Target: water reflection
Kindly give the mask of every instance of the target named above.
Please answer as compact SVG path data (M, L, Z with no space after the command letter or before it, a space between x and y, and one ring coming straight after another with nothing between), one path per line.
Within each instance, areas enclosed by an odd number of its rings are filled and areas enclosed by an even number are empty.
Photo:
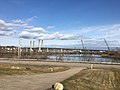
M88 62L101 63L120 63L120 60L118 59L107 58L103 58L99 55L95 55L85 54L86 55L80 54L60 54L58 55L52 55L48 56L49 59L53 61L57 61L70 62Z

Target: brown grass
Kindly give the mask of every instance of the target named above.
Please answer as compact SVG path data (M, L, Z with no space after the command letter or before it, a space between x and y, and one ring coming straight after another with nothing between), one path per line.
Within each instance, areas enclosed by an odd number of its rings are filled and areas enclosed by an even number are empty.
M42 66L34 65L29 65L15 64L0 64L0 76L3 75L24 75L35 74L48 73L59 72L64 71L70 69L66 67L51 66L45 65L47 66L43 65ZM19 69L15 69L17 68L13 69L11 68L14 67L19 67Z
M116 69L107 70L99 69L84 69L86 70L82 70L77 74L73 76L62 82L65 88L65 90L120 90L120 70Z

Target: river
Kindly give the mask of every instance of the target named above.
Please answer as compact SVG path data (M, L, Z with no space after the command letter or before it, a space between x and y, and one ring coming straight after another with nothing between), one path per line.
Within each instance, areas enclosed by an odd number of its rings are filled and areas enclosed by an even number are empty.
M120 64L120 59L106 58L104 58L99 55L91 55L85 54L87 55L79 54L61 54L57 55L52 55L48 56L48 59L52 61L57 61L70 62L82 62L95 63L103 63L116 64Z

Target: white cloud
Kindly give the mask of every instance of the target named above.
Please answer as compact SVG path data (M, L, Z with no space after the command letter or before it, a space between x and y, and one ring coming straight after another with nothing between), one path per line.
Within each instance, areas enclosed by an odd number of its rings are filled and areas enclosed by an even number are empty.
M0 24L4 24L6 23L2 20L0 20Z
M40 27L36 27L28 25L25 21L18 19L16 20L12 20L12 22L10 23L5 22L4 20L0 20L0 35L4 36L8 36L16 33L18 31L16 30L21 30L23 35L24 33L22 32L26 31L29 32L30 35L32 35L31 33L36 34L34 35L33 38L36 38L34 36L36 36L37 33L47 32L46 31L44 28ZM27 37L29 37L29 38L32 37L32 36L29 36L27 33ZM35 16L31 18L31 20L37 17L35 17Z
M68 35L61 35L63 36L59 38L62 40L70 40L79 39L81 37L78 35L69 34L71 35L66 34Z
M46 30L44 28L40 27L30 27L32 28L27 30L27 31L32 32L37 32L41 33L42 32L46 32Z
M45 34L41 33L39 37L38 38L38 39L51 40L56 39L60 39L60 38L62 34L61 34L57 32L56 33L50 34Z
M33 17L26 19L25 21L21 20L12 20L13 23L18 27L22 27L23 29L23 31L34 32L43 33L41 32L46 32L46 30L44 28L40 27L36 27L28 25L28 22L32 21L34 18L37 18L37 16L33 16Z
M14 30L11 30L13 31L8 32L7 36L9 36L14 34L18 31Z
M0 31L0 35L4 36L5 35L6 35L5 31Z
M7 23L3 20L0 20L0 27L13 27L13 24L11 23Z
M4 36L8 36L13 34L16 33L16 26L15 28L13 23L8 23L3 20L0 20L0 35Z
M22 26L26 29L32 29L34 27L32 26L26 25Z
M120 39L120 24L112 24L114 25L110 25L96 26L86 27L82 28L79 30L83 35L84 36L94 38L110 38L110 39L114 38L118 38L118 35Z
M30 38L37 39L51 40L55 40L53 39L58 40L74 40L79 39L80 36L71 34L62 34L58 32L56 32L52 34L41 33L26 31L22 31L19 35L21 38L30 39Z
M24 24L25 22L19 19L20 20L12 20L13 23L20 24Z
M36 16L32 16L34 17L28 18L24 21L27 22L27 23L32 21L36 18L39 18Z
M36 33L31 33L27 31L23 31L18 35L22 38L29 39L35 39L40 35Z
M0 35L3 36L8 36L12 35L17 31L12 31L8 32L4 31L0 31Z
M16 20L12 20L13 25L16 27L22 27L28 29L33 27L31 26L29 26L25 21L18 19Z
M87 47L107 47L105 42L104 39L105 38L87 38L83 39L84 46ZM119 47L120 45L120 41L116 39L109 39L107 38L106 40L110 48L111 47ZM78 41L78 44L82 45L81 41Z
M24 19L24 21L19 19L15 20L11 20L13 21L9 23L4 21L5 20L0 20L0 36L8 36L12 35L16 33L19 27L19 31L20 29L21 31L19 34L19 35L21 38L30 39L36 39L53 40L79 40L81 36L85 37L84 40L85 45L88 46L105 46L105 42L104 42L103 38L106 38L107 41L110 46L119 46L120 44L120 40L119 42L120 36L120 24L106 25L101 26L97 26L85 27L80 29L79 32L83 34L80 36L81 35L68 34L64 34L57 32L50 34L49 30L47 31L46 29L51 29L55 27L53 26L48 26L45 30L43 27L37 27L29 25L27 22L31 21L35 18L37 17L32 17L32 18L25 21Z

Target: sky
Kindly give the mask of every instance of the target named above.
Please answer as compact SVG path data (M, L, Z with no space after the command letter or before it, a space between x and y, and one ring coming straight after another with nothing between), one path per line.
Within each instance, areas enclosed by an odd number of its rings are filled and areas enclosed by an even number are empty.
M82 46L81 42L81 38L82 39L86 47L105 47L106 45L104 41L104 37L106 39L109 45L109 46L118 47L120 46L120 0L0 0L0 46L7 45L14 46L18 46L19 38L21 38L20 41L21 39L22 46L29 46L29 41L31 40L36 42L36 47L38 39L43 40L44 40L44 45L57 47L58 46L67 46L80 47Z

